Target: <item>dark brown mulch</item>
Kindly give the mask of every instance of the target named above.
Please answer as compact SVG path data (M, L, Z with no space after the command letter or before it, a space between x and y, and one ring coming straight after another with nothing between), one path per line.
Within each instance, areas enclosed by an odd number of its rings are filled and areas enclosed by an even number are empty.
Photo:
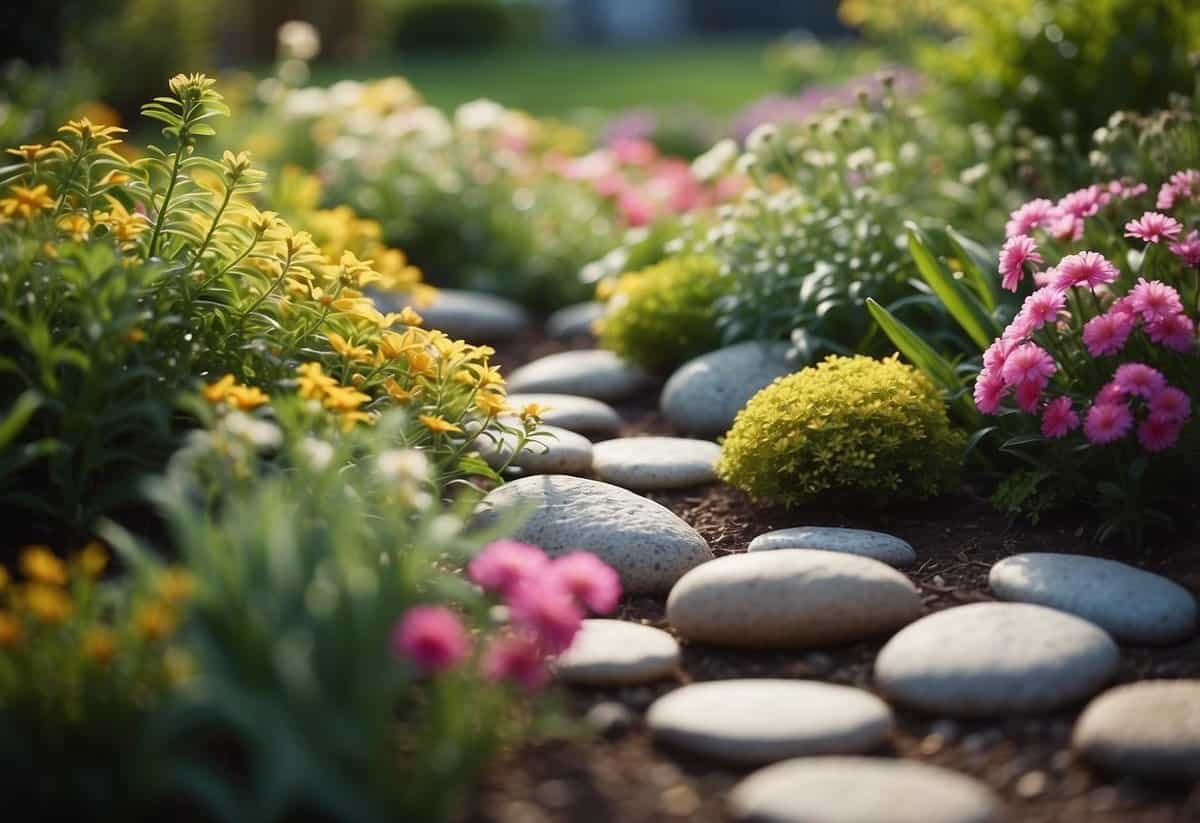
M651 741L640 719L655 697L689 682L737 677L809 678L873 689L870 668L883 639L816 651L756 653L685 644L681 670L676 679L651 686L610 689L572 689L564 695L571 716L582 719L598 703L618 703L632 712L632 727L622 733L532 743L513 752L487 774L469 817L472 823L646 823L679 819L704 823L727 820L723 800L744 772L663 749ZM1026 551L1080 552L1108 556L1165 575L1200 594L1200 554L1196 532L1161 540L1136 553L1094 543L1093 524L1084 513L1035 526L1012 526L969 486L956 496L917 506L847 511L780 508L757 504L730 487L716 485L694 490L650 495L698 529L719 555L744 551L751 538L770 529L806 524L851 526L886 531L906 539L917 549L920 564L908 571L931 611L992 598L987 585L988 567L1003 557ZM972 775L991 786L1003 800L1005 821L1175 823L1200 820L1200 785L1158 784L1100 774L1077 760L1069 746L1070 732L1082 704L1048 715L1008 717L989 721L954 721L897 708L897 733L882 754L924 761ZM1124 647L1118 682L1155 678L1200 677L1200 637L1170 648ZM627 434L670 432L655 410L655 396L650 394L622 407ZM635 597L624 602L619 616L666 628L663 598ZM571 346L529 338L501 353L502 362L513 364Z

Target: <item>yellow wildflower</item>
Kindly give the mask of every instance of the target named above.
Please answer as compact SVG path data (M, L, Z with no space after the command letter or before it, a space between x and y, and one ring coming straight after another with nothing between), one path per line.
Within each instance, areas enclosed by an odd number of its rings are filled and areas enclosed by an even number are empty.
M436 434L442 434L463 431L460 427L438 416L424 415L418 415L418 421L430 431Z
M477 382L476 376L470 371L466 369L461 369L454 373L452 379L456 382L468 386L474 387Z
M352 362L362 362L370 360L372 356L371 350L363 346L357 346L350 343L341 335L335 332L330 332L326 336L331 345L335 351L346 359Z
M215 382L204 386L201 390L201 394L206 401L213 405L223 402L236 382L233 374L227 374Z
M523 422L527 422L531 420L539 420L543 417L545 412L550 410L550 407L535 403L529 403L524 406L520 412L520 417Z
M108 664L115 657L118 647L117 634L107 627L92 627L84 636L82 642L82 652L86 658L103 666Z
M325 407L334 411L345 412L355 411L362 405L370 401L370 396L350 387L336 385L327 389L324 401Z
M39 583L62 586L67 583L68 576L66 565L45 546L39 545L25 547L22 551L20 561L22 571L26 577Z
M489 366L486 364L469 364L466 368L474 372L476 376L479 387L483 388L494 385L503 385L504 381L500 374L499 368Z
M297 370L300 375L298 382L299 386L298 393L303 399L321 399L329 389L337 386L337 381L331 376L324 374L321 364L317 362L311 362L300 365Z
M475 398L475 406L490 416L495 416L500 414L507 410L507 399L503 394L491 391L480 391Z
M82 213L76 212L61 216L57 223L58 227L67 234L76 242L83 242L87 240L90 232L91 225L87 217Z
M21 622L9 613L0 612L0 649L15 649L21 646L25 637L24 627Z
M410 306L405 306L399 314L399 322L405 325L412 326L419 326L423 324L424 318Z
M98 541L91 541L86 544L77 557L77 561L80 567L88 577L95 579L102 574L108 563L108 555L102 544Z
M72 120L58 129L60 133L72 134L85 140L96 138L109 141L106 145L117 141L115 135L126 133L127 130L114 125L105 125L94 123L85 116L77 120Z
M140 607L135 616L135 624L139 632L144 638L154 641L162 640L175 630L178 618L175 612L167 603L152 601Z
M405 389L393 378L388 378L383 385L389 396L399 403L403 405L407 404L419 394L421 390L421 386L415 386L410 390Z
M149 222L145 215L136 212L130 213L119 201L110 198L110 211L95 214L95 220L97 224L105 226L114 238L123 244L131 243L137 239L139 235L149 227Z
M29 219L39 212L52 206L54 201L46 184L40 184L31 188L13 184L9 189L10 196L0 200L0 213L7 217L17 215L25 219Z
M269 402L271 397L257 387L242 385L234 385L227 394L226 400L236 408L242 411L251 411Z
M71 599L63 589L53 586L38 584L29 584L25 589L25 602L29 610L40 620L46 623L55 624L64 622L72 613L73 607Z
M404 353L406 359L410 370L414 374L432 377L437 374L436 362L432 355L423 349L410 349Z
M47 155L61 153L60 150L52 146L48 147L41 144L24 144L15 149L11 148L6 150L8 153L21 158L28 163L33 163Z
M193 575L187 570L180 568L172 568L164 572L157 582L157 591L168 604L176 604L189 600L195 590L195 580Z
M373 413L358 411L343 412L340 417L342 431L348 431L353 428L356 424L361 422L370 424L374 422L376 417Z
M340 277L343 283L350 287L360 289L367 285L380 279L380 275L372 268L373 264L372 260L361 261L353 252L347 250L342 253L340 261L341 271Z
M383 332L380 337L379 348L380 353L387 359L395 359L400 357L410 350L423 348L426 340L426 333L419 329L411 328L400 334L389 331Z

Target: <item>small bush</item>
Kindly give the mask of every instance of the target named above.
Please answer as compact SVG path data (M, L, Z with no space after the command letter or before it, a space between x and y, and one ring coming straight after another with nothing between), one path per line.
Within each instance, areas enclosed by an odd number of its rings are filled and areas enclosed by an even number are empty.
M788 504L818 501L868 500L880 504L900 499L925 499L954 487L965 437L951 429L941 397L927 378L894 357L880 361L859 355L851 358L832 356L819 364L779 380L758 393L738 415L726 439L718 467L721 478L754 496Z
M534 4L515 4L491 0L417 0L404 4L397 17L394 39L396 45L402 49L454 51L466 51L501 46L537 33L541 28L541 19Z
M651 370L668 370L691 358L720 347L721 337L715 323L714 302L728 292L729 277L722 277L718 263L709 256L689 256L669 259L638 272L626 274L617 282L608 313L602 322L600 333L602 345Z

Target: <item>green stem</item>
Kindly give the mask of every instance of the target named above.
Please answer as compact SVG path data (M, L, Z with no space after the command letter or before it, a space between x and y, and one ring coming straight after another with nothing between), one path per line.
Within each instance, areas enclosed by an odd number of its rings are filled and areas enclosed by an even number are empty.
M273 281L268 289L254 301L240 317L238 325L238 334L241 334L249 315L259 307L278 287L286 277L290 269L290 265L293 258L292 252L289 251L280 275Z
M188 144L187 126L186 123L180 128L179 145L175 155L168 185L161 205L156 216L155 224L147 251L147 258L153 258L155 253L165 220L169 203L172 197L178 178L179 171L182 161L183 154Z

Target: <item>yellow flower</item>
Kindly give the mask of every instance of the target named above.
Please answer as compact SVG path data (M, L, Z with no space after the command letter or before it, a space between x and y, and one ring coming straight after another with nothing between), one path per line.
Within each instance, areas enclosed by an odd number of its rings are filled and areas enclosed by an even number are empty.
M0 649L6 649L10 650L18 648L22 645L25 636L24 627L20 621L11 614L4 612L0 612Z
M466 367L476 374L479 387L484 388L494 385L503 385L504 381L498 368L489 366L486 364L470 364Z
M140 328L135 327L128 330L124 336L125 343L136 344L142 342L146 337L146 333Z
M244 151L235 154L228 150L224 150L222 157L222 163L226 172L231 178L236 179L242 176L249 167L251 162L249 153Z
M39 212L52 206L54 201L46 184L40 184L32 188L13 184L9 189L10 196L0 200L0 213L7 217L18 215L25 219L29 219Z
M45 546L39 545L25 547L22 551L20 561L22 571L28 579L44 584L62 586L67 583L68 577L66 565Z
M490 416L495 416L500 414L507 410L507 398L502 394L491 391L480 391L476 396L475 403L478 408Z
M185 569L179 568L170 568L157 580L157 591L168 604L176 604L189 600L195 590L195 580L193 575Z
M367 285L380 279L380 275L372 267L374 262L370 260L365 261L359 260L353 252L347 250L342 253L340 261L342 282L349 287L360 289Z
M95 579L102 574L108 563L108 555L102 544L98 541L89 541L79 554L77 558L80 567L88 577Z
M73 608L72 600L63 589L53 586L38 584L29 584L25 589L25 602L30 611L40 620L46 623L55 624L62 623L71 615Z
M340 412L348 412L355 411L362 405L370 401L371 397L355 389L338 385L326 389L324 404L326 408Z
M45 156L52 154L58 154L62 152L55 147L49 147L39 144L24 144L15 149L6 149L7 153L20 157L28 163L33 163Z
M356 424L361 422L370 424L374 422L376 417L373 413L358 411L343 412L340 416L341 427L343 431L348 431L353 428Z
M460 427L438 416L422 415L418 415L419 422L432 432L436 434L440 434L463 431Z
M118 648L117 635L111 629L104 627L92 627L84 636L82 642L82 652L86 658L103 666L108 664L115 657Z
M58 129L60 133L72 134L85 140L94 137L104 139L114 138L118 134L126 133L127 130L114 125L103 125L94 123L86 116L76 120L72 120Z
M452 379L456 382L468 386L474 387L477 382L476 376L470 371L466 369L461 369L454 373Z
M392 399L403 405L407 404L419 394L421 390L421 386L415 386L410 390L405 389L393 378L388 378L382 385Z
M70 236L72 240L79 242L83 242L87 240L90 232L91 225L87 217L82 213L77 212L61 216L57 223L58 227Z
M424 348L427 335L421 329L411 328L400 334L388 331L383 332L380 337L379 348L380 353L387 359L395 359L400 357L410 350Z
M423 349L410 349L404 353L406 359L410 370L414 374L431 377L436 376L437 371L435 359L428 352Z
M329 389L337 386L337 381L331 376L324 374L321 364L317 362L311 362L300 365L297 370L300 375L298 382L298 392L303 399L321 399Z
M412 326L420 326L424 323L424 318L410 306L406 306L399 314L399 322L405 325Z
M235 384L235 377L231 374L227 374L215 382L207 385L201 389L201 393L204 399L211 404L215 405L224 401L230 390Z
M119 201L110 198L110 211L94 214L95 222L106 227L114 238L123 244L129 244L136 240L139 235L149 227L149 222L145 215L136 212L130 213Z
M335 351L351 362L362 362L370 360L372 356L371 350L362 346L356 346L350 343L341 335L335 332L330 332L326 337Z
M529 403L523 407L520 413L520 417L523 422L531 420L540 420L543 416L545 412L550 410L550 407L535 403Z
M269 402L270 398L266 393L256 387L241 385L235 385L229 392L226 399L236 408L242 411L250 411Z
M135 616L135 624L139 632L144 638L154 641L162 640L168 636L175 630L178 618L175 612L167 603L153 601L140 607Z

